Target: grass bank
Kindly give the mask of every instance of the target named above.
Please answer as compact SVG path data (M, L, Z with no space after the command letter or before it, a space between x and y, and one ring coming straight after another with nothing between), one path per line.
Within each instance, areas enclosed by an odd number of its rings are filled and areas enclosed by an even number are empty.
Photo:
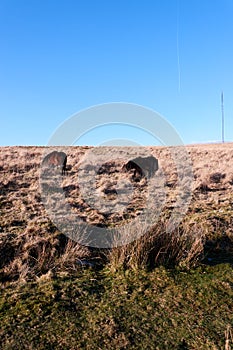
M0 319L1 325L0 336L2 349L137 349L228 349L232 346L233 308L233 268L228 264L221 264L214 266L201 266L195 269L187 271L180 269L167 269L163 267L155 268L152 272L144 269L117 271L113 273L108 266L100 271L80 268L75 274L61 273L57 275L45 275L33 282L28 282L24 284L11 285L1 290L0 303Z
M193 162L194 177L192 197L187 214L171 234L165 229L173 211L178 191L175 165L170 156L169 148L151 148L152 155L159 159L164 175L163 193L166 198L156 192L158 199L166 199L157 224L148 228L143 224L137 226L137 219L145 206L146 182L142 179L134 184L134 195L127 208L127 215L104 215L84 201L80 193L80 185L77 181L79 163L88 148L82 147L67 148L69 172L62 180L62 187L72 212L90 224L106 227L130 223L121 233L126 241L111 250L99 250L81 246L69 239L54 226L47 214L40 195L39 177L43 148L35 147L12 147L0 148L0 340L0 349L78 349L170 349L218 349L229 350L233 348L233 222L232 218L233 198L232 191L233 187L232 166L233 144L192 146L187 149ZM115 199L108 179L114 184L118 179L127 175L120 171L122 164L112 163L109 172L99 174L97 183L99 194L108 195L107 202Z

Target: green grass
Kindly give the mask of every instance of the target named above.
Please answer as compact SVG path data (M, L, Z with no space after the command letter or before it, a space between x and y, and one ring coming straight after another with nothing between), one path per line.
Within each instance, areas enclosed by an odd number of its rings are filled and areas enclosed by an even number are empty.
M81 269L74 274L56 276L52 278L42 278L35 282L30 282L20 285L10 285L1 290L0 303L0 335L1 349L141 349L225 349L225 333L228 326L233 327L233 270L231 265L224 264L213 266L201 266L189 271L159 267L151 271L147 271L143 269L112 272L108 266L100 271L89 269Z

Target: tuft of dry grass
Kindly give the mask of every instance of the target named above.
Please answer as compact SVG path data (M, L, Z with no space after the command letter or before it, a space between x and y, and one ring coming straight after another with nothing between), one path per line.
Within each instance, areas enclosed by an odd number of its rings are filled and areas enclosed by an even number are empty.
M29 235L28 233L17 236L13 236L10 241L8 236L0 237L0 260L2 264L2 267L0 276L3 283L12 282L14 281L22 283L39 277L50 272L55 273L59 271L72 271L77 269L77 260L80 259L90 257L90 251L86 248L71 240L62 234L55 232L57 233L42 237L34 234Z
M108 253L109 265L115 270L129 268L135 269L142 268L153 268L159 265L170 266L180 266L188 268L195 266L203 257L205 237L204 233L200 227L194 226L190 230L190 226L184 223L178 227L172 232L167 231L166 221L161 221L146 233L145 231L145 226L141 225L132 226L126 230L125 235L131 237L141 231L142 233L141 237L126 245L114 248Z
M232 349L230 344L231 342L233 346L233 338L232 329L230 325L228 325L226 330L225 333L225 350L230 350Z

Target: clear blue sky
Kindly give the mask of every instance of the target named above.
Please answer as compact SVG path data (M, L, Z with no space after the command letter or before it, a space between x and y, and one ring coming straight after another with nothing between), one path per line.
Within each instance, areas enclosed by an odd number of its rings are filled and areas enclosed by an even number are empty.
M1 120L0 145L46 145L52 133L67 118L81 110L97 104L112 102L129 102L139 104L157 111L173 125L185 143L204 142L221 140L221 120L220 97L223 89L225 106L226 141L231 141L233 137L233 0L43 0L0 0L0 116ZM145 144L151 141L141 134L134 128L125 129L118 127L107 128L103 127L81 139L80 143L95 144L113 138L125 137Z

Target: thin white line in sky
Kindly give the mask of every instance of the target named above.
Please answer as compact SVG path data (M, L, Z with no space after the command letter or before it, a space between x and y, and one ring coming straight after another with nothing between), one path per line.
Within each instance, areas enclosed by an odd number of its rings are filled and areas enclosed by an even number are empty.
M177 60L178 76L178 90L180 94L181 84L181 76L180 63L179 40L179 0L177 0L177 33L176 37L177 51Z

